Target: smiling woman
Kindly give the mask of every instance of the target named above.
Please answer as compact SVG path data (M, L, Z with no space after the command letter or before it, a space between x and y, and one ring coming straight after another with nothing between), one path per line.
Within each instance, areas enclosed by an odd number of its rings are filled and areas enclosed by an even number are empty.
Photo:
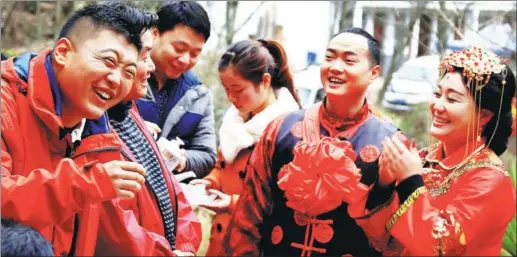
M515 91L515 78L513 73L503 60L488 51L475 47L451 54L442 59L440 64L441 78L430 105L430 109L433 120L430 132L439 142L417 153L414 147L407 148L397 138L387 138L384 142L383 160L380 184L396 184L395 201L386 204L387 208L372 214L356 213L357 221L376 244L376 248L385 254L404 255L499 255L506 227L515 214L515 189L506 169L498 156L505 153L512 126L511 104ZM394 240L389 243L384 236L387 231ZM350 209L361 210L359 204ZM386 232L379 233L383 225Z

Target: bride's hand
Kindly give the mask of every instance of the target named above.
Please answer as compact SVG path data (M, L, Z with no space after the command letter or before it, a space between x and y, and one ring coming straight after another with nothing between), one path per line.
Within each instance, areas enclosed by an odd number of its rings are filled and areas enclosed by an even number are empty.
M395 179L400 182L409 177L417 174L421 174L422 170L422 166L421 159L415 146L414 141L410 144L409 150L402 142L402 141L395 136L391 137L386 137L383 142L383 149L385 166L391 173Z

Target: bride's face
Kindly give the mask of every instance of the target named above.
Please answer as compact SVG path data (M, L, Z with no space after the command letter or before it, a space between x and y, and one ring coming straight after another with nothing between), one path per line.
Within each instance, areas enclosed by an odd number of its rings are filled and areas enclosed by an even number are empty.
M473 98L467 89L462 76L458 71L446 74L440 82L435 90L434 95L430 103L430 108L432 119L430 134L434 137L442 141L457 140L467 140L467 133L470 127L470 137L472 138L476 131L472 131L480 126L476 124L478 116Z

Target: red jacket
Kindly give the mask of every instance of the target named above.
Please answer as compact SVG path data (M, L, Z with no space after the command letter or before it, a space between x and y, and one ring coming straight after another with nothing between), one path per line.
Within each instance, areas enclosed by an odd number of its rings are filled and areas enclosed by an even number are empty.
M1 62L1 107L2 117L1 122L2 204L1 209L3 217L11 218L36 229L53 244L55 255L68 254L71 248L74 229L78 229L75 252L79 256L92 255L97 234L98 210L96 203L116 197L115 191L109 177L102 166L96 161L88 162L82 168L64 155L71 135L60 138L60 132L63 127L62 120L56 114L52 92L44 64L50 49L40 53L30 61L27 83L19 78L12 59ZM96 141L98 146L110 141L112 136L103 134L90 138ZM79 228L74 226L75 214L81 212Z
M152 256L168 256L173 255L169 242L166 241L162 217L155 197L150 187L146 184L134 199L126 200L119 199L102 203L99 237L95 254L100 255ZM186 252L196 253L201 243L201 225L186 198L179 184L167 170L157 146L136 109L132 109L129 113L145 136L158 157L169 192L176 219L176 249ZM77 157L76 163L87 163L97 159L102 162L110 148L103 151L91 152L87 154L76 153ZM119 160L136 161L128 147L122 143L122 154L118 156ZM117 141L122 142L118 135Z

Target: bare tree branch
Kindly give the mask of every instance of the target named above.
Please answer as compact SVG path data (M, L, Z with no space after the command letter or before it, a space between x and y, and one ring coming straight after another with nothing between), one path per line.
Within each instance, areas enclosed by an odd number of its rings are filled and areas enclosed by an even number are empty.
M465 38L464 37L464 34L457 28L453 21L450 20L445 13L441 8L437 8L436 11L441 17L449 26L451 28L456 32L461 39Z
M350 2L348 1L341 1L341 13L339 21L339 28L338 32L340 32L344 30L346 26L346 19L348 10L348 6Z
M234 31L234 33L237 33L243 27L253 18L256 13L259 13L256 11L252 11L248 16L245 21L238 26ZM256 6L256 10L260 9L261 7L266 1L261 1L257 7Z
M438 19L438 30L437 37L439 45L439 48L440 58L444 57L445 53L446 53L447 43L447 25L442 19ZM439 8L443 13L445 10L445 2L444 0L440 0L439 3ZM436 11L435 14L437 13Z
M378 98L377 96L378 101L382 101L384 95L387 90L387 86L391 83L392 76L397 66L400 62L402 57L403 49L407 46L411 44L412 34L417 18L420 17L423 12L428 1L426 0L418 0L413 12L410 17L409 24L409 31L405 30L400 30L404 32L402 36L397 42L393 53L392 58L390 65L388 69L387 76L381 88L378 93Z
M454 23L454 22L449 19L443 10L443 9L440 8L436 10L440 15L443 21L445 21L449 26L451 28L457 33L460 38L460 39L464 39L465 37L463 33L461 31ZM466 23L465 22L464 26L474 32L482 38L487 40L491 43L507 51L516 52L515 49L511 49L501 45L494 41L492 39L480 34L479 31L474 31L474 30L470 24ZM500 16L494 16L489 20L493 22L496 19L502 17ZM462 12L464 13L473 3L469 3ZM505 12L503 16L507 14L507 13L511 13L515 12L515 8L513 10Z
M492 16L491 18L487 20L480 24L479 25L479 30L480 30L485 27L491 24L495 21L501 17L499 16ZM502 16L506 16L506 15L511 13L515 13L515 8L512 9L503 13Z
M226 3L226 21L224 27L225 25L226 31L226 41L227 45L230 45L233 39L235 26L235 21L236 17L237 9L239 2L238 0L228 0Z
M56 0L55 13L55 23L56 27L55 29L54 38L57 39L59 35L60 31L61 24L62 10L62 0Z
M4 32L6 28L7 30L10 20L11 22L11 17L19 2L13 2L6 16L3 20L2 22L1 29L2 35Z

